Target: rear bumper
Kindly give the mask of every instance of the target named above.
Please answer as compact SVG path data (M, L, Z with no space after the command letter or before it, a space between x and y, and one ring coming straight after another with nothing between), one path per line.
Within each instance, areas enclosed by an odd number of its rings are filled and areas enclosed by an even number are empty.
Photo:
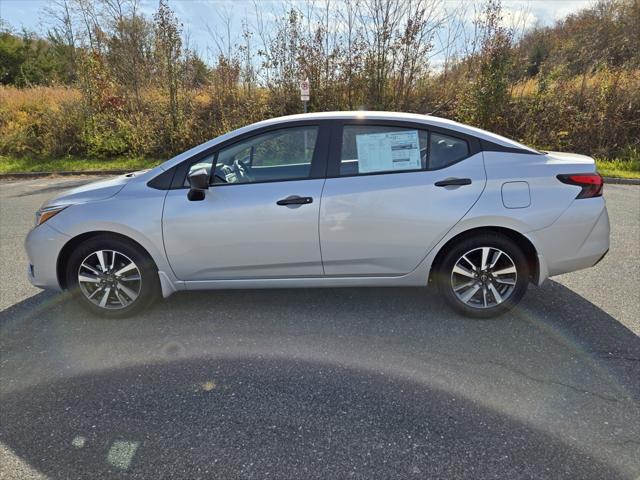
M593 266L595 266L602 261L609 251L609 249L607 249L601 257L597 260Z
M550 227L530 233L531 238L538 250L540 269L538 284L543 283L546 278L557 275L591 267L598 263L605 256L609 249L609 243L610 227L608 214L603 198L597 198L576 200Z
M56 290L61 290L57 276L57 261L60 251L69 239L69 237L52 228L45 223L31 230L27 236L25 243L25 247L29 260L29 264L27 267L27 275L30 282L35 286L40 288Z

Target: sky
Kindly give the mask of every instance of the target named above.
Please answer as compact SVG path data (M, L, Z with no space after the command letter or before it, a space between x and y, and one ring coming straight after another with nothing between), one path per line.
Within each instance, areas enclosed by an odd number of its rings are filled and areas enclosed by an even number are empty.
M285 2L281 0L169 0L169 4L183 24L184 32L189 36L189 46L200 54L206 61L215 58L215 42L213 37L225 29L225 17L229 17L232 28L232 36L239 39L242 18L246 18L250 24L255 24L258 15L256 8L266 20L283 11ZM537 25L547 26L569 15L593 4L594 0L502 0L504 22L508 24L517 20L519 24L529 28ZM47 31L49 19L46 13L47 0L0 0L0 17L5 24L18 31L23 28L43 34ZM141 0L141 10L150 17L157 7L158 0ZM441 0L445 9L452 9L466 2L468 7L474 0ZM293 0L304 10L306 4L305 0Z

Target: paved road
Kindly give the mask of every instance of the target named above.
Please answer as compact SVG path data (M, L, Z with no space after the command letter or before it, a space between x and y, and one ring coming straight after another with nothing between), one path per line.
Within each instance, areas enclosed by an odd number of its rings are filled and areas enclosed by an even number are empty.
M60 295L37 291L25 281L22 242L38 204L59 190L88 180L65 178L4 183L0 185L0 310L0 478L347 478L638 478L640 471L640 187L608 185L605 190L612 222L612 251L598 267L557 278L541 288L530 288L521 308L497 320L473 321L452 314L434 292L422 289L349 289L209 292L178 294L136 319L106 321L90 317Z

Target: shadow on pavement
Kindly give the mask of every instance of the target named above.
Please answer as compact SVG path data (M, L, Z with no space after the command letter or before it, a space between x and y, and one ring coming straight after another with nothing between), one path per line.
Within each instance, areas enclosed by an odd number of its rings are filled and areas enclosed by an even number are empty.
M558 283L550 282L543 288L531 289L521 309L496 320L474 321L453 315L433 292L413 288L220 291L178 294L138 318L116 321L96 319L52 293L41 293L0 313L3 382L21 379L21 367L32 376L41 370L51 377L20 388L3 388L0 438L18 457L52 478L135 476L150 478L347 478L621 478L628 469L596 458L558 434L534 427L525 406L521 418L455 392L461 389L500 390L510 375L526 375L525 384L532 389L568 388L567 395L598 402L596 417L581 416L580 422L601 422L608 418L600 404L620 406L626 393L638 398L640 339L611 316ZM479 386L462 384L450 389L441 386L458 377L422 367L434 364L452 371L477 369ZM600 369L614 377L621 390L608 387L597 393ZM389 374L396 367L423 377L433 375L434 382L415 381L410 375ZM524 404L531 400L515 389L514 398ZM589 405L568 405L589 412ZM67 375L62 366L82 373Z
M190 361L111 371L41 386L3 398L2 439L21 457L46 475L56 478L111 477L122 472L146 478L178 477L242 478L342 478L352 475L357 478L424 477L453 478L574 478L615 479L618 473L550 437L486 409L436 390L378 375L319 364L242 358L223 361Z

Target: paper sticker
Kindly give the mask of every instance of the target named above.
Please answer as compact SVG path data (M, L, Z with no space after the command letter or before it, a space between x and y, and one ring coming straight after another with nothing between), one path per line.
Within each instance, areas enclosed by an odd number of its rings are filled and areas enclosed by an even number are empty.
M420 147L417 129L416 131L392 132L356 135L356 140L359 170L360 173L400 170L413 170L421 168Z

